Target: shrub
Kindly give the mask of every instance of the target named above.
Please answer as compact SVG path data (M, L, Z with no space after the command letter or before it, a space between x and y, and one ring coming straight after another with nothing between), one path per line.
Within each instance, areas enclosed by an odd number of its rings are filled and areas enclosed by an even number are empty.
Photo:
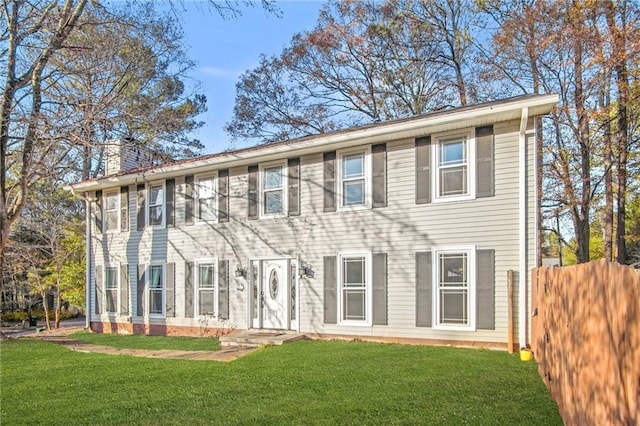
M27 313L20 311L16 311L14 312L2 312L0 317L2 322L20 322L27 319L28 317Z

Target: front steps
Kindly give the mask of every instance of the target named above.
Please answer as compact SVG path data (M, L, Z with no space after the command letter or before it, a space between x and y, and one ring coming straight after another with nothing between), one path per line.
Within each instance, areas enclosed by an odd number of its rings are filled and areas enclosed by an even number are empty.
M229 334L220 337L219 340L222 347L236 346L251 347L258 347L266 345L279 345L303 339L305 335L298 333L289 331L267 330L234 330Z

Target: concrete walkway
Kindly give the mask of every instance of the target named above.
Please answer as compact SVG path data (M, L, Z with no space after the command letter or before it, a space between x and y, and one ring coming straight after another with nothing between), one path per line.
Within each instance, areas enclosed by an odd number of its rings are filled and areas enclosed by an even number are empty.
M36 338L43 341L61 345L71 350L84 353L98 353L112 355L124 355L148 358L175 359L186 360L230 362L259 348L256 347L249 347L235 346L222 348L216 351L193 351L171 350L149 350L139 349L117 348L106 346L94 345L70 338L69 335L78 331L83 330L83 327L68 327L56 330L46 331L40 333L23 336L21 338Z

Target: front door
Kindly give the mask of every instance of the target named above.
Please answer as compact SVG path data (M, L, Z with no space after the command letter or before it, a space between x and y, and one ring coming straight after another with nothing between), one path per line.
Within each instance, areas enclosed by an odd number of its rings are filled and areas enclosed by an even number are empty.
M267 260L262 262L261 292L262 304L262 313L263 319L262 324L263 328L280 329L288 329L288 320L287 315L288 311L289 277L287 270L288 261L284 259L282 260Z

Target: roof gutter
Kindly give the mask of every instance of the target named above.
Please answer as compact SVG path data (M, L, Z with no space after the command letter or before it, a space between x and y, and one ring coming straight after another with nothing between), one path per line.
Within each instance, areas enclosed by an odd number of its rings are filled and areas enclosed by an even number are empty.
M450 112L434 113L426 116L408 120L402 120L348 131L316 136L297 140L219 154L187 162L180 162L120 175L85 181L72 185L73 192L92 191L112 186L132 184L137 182L176 177L184 174L184 169L189 168L191 174L213 168L227 168L279 159L283 154L288 156L308 154L325 151L329 149L340 149L361 144L385 142L391 137L395 139L416 137L453 129L452 126L467 127L486 124L490 122L517 119L520 112L526 110L528 114L536 115L547 113L558 101L558 95L549 95L531 98L521 99L478 107L474 109L464 108Z

